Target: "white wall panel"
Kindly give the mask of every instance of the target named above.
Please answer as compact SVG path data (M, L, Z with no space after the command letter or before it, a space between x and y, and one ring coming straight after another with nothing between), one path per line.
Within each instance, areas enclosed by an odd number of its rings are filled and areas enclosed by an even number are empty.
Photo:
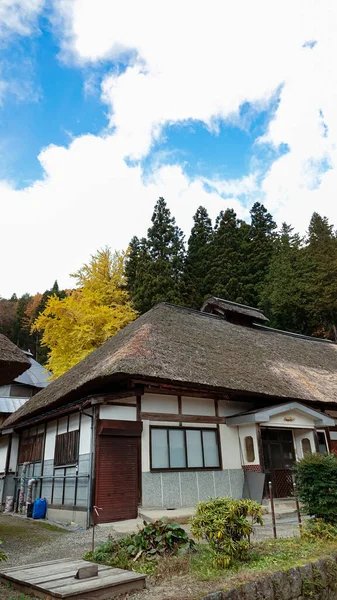
M18 458L19 442L19 435L17 434L13 434L12 437L11 451L9 465L9 469L10 471L15 472L17 467Z
M91 452L91 431L92 419L87 415L82 414L81 419L80 433L79 454L87 454Z
M223 469L237 469L241 468L241 460L239 438L238 431L238 427L229 427L223 424L220 424L220 439L221 447L222 463Z
M122 406L108 405L100 406L99 413L100 419L114 420L118 420L137 421L137 408L133 406Z
M314 435L314 431L310 429L294 429L293 432L294 443L296 454L297 461L303 458L302 441L304 438L308 438L310 440L311 450L312 453L315 453L316 451Z
M141 408L142 412L151 412L171 414L178 414L178 398L177 396L162 394L153 394L145 393L141 398Z
M143 421L143 429L142 433L141 442L142 472L150 472L150 421Z
M63 417L58 420L58 434L66 433L67 432L68 418L69 417Z
M70 415L69 418L69 431L71 431L79 429L79 413L77 412L75 413Z
M215 404L213 399L204 398L190 397L182 396L182 413L185 414L190 415L211 416L215 416Z
M7 455L9 437L7 435L5 436L1 436L0 439L0 473L2 473L5 471Z
M257 440L257 426L254 424L248 424L250 425L239 426L239 433L240 441L241 445L240 452L243 458L243 464L252 465L256 465L260 464L259 454ZM253 438L255 458L254 462L248 462L246 457L245 440L246 436L250 436Z
M57 421L53 421L48 423L47 422L46 437L45 446L44 459L47 460L54 459L55 445L55 441L57 426Z

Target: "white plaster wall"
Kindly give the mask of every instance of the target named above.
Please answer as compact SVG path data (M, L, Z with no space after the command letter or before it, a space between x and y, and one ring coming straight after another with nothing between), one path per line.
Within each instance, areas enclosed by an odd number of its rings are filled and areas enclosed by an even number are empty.
M315 428L314 418L295 410L288 412L272 416L268 422L264 424L268 427L272 427L295 428ZM292 421L285 420L285 417L293 419Z
M224 400L219 400L218 404L219 410L219 416L231 416L239 414L250 410L253 408L253 404L246 403L242 402L236 402Z
M222 463L223 469L236 469L241 468L241 460L239 438L238 431L238 427L229 427L224 424L220 424L220 439L221 447Z
M99 413L100 419L114 420L118 420L137 421L137 408L134 406L122 406L108 405L100 406Z
M213 399L203 398L190 397L182 396L182 413L185 414L190 415L211 416L215 416L215 404Z
M88 415L82 414L81 418L80 435L79 450L79 454L89 454L91 451L91 436L92 432L91 428L92 424L92 419Z
M12 437L11 451L9 463L9 469L10 471L15 472L17 467L18 456L19 444L19 435L17 434L13 434Z
M5 436L1 436L0 439L0 473L2 473L5 471L7 455L8 445L8 437L7 435Z
M72 414L69 417L69 431L73 431L79 429L79 412Z
M248 465L259 465L260 463L258 448L257 439L257 428L256 424L249 424L247 425L239 426L239 436L241 444L241 451L243 459L243 464ZM245 445L245 437L250 435L253 439L254 444L255 460L252 462L248 462L246 458Z
M314 454L316 451L314 435L314 431L311 429L297 429L293 431L294 444L296 455L296 459L299 460L303 458L302 444L301 443L302 439L307 438L310 440L311 450Z
M57 428L57 421L53 421L48 423L47 422L46 435L45 446L44 459L47 460L54 459L55 445L55 440Z
M142 396L141 401L141 412L151 412L171 414L178 414L178 398L177 396L161 394L149 394L147 393Z
M68 421L68 417L63 417L59 419L58 424L58 434L66 433L67 431Z
M143 423L143 428L141 440L141 448L142 468L142 472L150 472L150 422L145 420Z

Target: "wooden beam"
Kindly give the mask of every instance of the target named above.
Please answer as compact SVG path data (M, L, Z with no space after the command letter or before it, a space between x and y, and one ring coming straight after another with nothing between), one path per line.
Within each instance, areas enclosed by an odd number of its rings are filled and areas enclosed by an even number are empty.
M225 417L193 415L171 414L165 413L141 412L141 420L174 422L197 423L223 424L227 421Z

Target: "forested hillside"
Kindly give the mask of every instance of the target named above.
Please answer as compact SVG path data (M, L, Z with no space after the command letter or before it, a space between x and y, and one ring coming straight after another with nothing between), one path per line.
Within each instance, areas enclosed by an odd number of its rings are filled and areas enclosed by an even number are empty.
M249 222L239 220L232 208L220 213L213 225L205 207L199 207L193 218L194 223L187 241L163 199L159 198L154 208L151 224L144 238L132 237L127 254L112 254L109 249L100 250L75 276L76 282L73 290L60 290L56 281L51 289L34 295L25 294L18 299L15 294L9 299L0 299L0 331L22 348L31 350L38 361L52 368L51 354L58 355L57 375L66 370L140 313L147 311L157 302L165 301L199 309L204 299L212 295L261 308L269 319L271 326L304 334L336 339L337 311L337 234L327 218L314 213L308 226L307 234L302 237L294 231L290 224L285 224L278 230L274 219L262 204L256 202L251 209ZM76 349L70 350L60 367L60 339L65 340L69 329L69 340L76 341ZM67 342L65 347L69 349L72 345Z

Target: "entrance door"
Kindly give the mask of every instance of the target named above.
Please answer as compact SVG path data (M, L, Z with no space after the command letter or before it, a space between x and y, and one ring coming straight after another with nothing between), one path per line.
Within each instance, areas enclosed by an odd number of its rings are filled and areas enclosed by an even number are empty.
M268 487L268 481L272 482L274 498L285 498L293 495L293 486L292 469L295 462L295 455L292 431L285 429L278 429L266 428L261 430L263 449L266 477L266 486L265 495L269 496Z
M95 505L102 509L96 517L96 522L105 522L132 519L138 517L138 494L139 486L138 482L139 470L139 437L111 435L99 435L97 449L96 494Z

